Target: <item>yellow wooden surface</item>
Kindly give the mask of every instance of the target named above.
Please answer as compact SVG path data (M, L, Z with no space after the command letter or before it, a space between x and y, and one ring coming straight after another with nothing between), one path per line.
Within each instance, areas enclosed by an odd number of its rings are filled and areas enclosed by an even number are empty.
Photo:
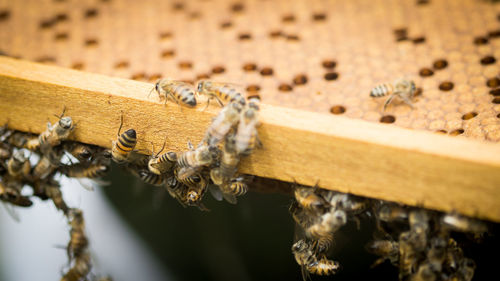
M318 179L320 187L376 198L445 211L456 210L464 214L500 222L500 145L476 141L460 137L452 137L341 117L266 105L262 105L260 134L264 147L242 162L241 172L287 181L295 181L312 186ZM71 116L78 125L72 138L82 142L108 147L116 136L122 112L124 117L124 129L135 128L139 137L138 149L151 149L151 141L160 148L166 135L169 150L185 150L188 139L195 143L200 141L213 116L220 109L214 105L203 111L204 103L194 109L182 108L171 102L166 105L158 101L157 94L147 95L154 85L146 83L38 64L4 57L0 57L0 123L9 122L9 128L39 133L45 129L47 120L54 121L66 106L66 115Z

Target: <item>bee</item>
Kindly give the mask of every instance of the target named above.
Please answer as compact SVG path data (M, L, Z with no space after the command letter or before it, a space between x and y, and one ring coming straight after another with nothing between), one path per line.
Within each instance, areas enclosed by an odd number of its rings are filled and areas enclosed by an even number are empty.
M109 170L109 166L97 163L97 164L76 163L71 165L64 166L60 169L61 173L68 177L77 178L95 178L104 177Z
M413 240L411 231L401 232L399 239L399 279L404 280L408 276L412 275L416 270L417 265L418 267L418 254L415 250L412 244L412 240Z
M31 168L30 162L28 160L25 156L24 152L22 150L18 150L12 154L7 163L7 168L9 176L10 176L15 179L21 179L26 177L29 176Z
M63 151L58 148L53 148L55 149L51 149L44 154L42 156L34 168L32 173L34 178L39 180L47 178L50 175L60 166L60 160L62 156Z
M409 221L411 233L411 243L413 247L414 247L416 251L425 251L427 244L427 237L429 230L429 218L427 212L424 210L414 210L409 213Z
M147 170L142 170L140 171L139 172L139 178L146 183L152 185L157 186L162 186L165 180L163 176L151 172Z
M66 109L65 108L60 116L56 116L60 119L53 127L49 121L47 124L47 129L38 136L39 143L40 148L44 154L48 148L60 145L61 141L66 140L74 129L72 117L63 117ZM36 146L36 143L31 145Z
M231 102L221 110L219 114L215 117L213 121L207 130L204 140L210 147L216 146L219 142L223 140L230 130L237 124L240 119L240 113L242 108L241 104L235 102Z
M181 182L176 179L176 177L171 177L167 179L166 188L170 195L178 201L183 207L192 206L197 206L200 210L205 211L209 211L200 201L206 188L206 181L200 177L198 177L198 184L200 185L195 184L188 186Z
M413 108L411 99L412 99L416 91L416 87L414 82L410 80L403 79L399 79L392 84L388 83L378 85L373 88L370 93L370 96L376 98L386 96L390 96L384 104L384 112L388 105L392 102L393 98L397 96L401 98L406 104Z
M460 264L464 257L462 249L458 246L457 242L452 238L449 238L448 240L445 260L443 265L447 271L451 272L455 272L459 269Z
M164 174L170 171L174 166L177 162L178 158L177 159L177 154L174 152L167 152L160 155L161 156L156 155L149 160L148 163L148 169L153 173L159 175Z
M347 214L342 210L333 210L326 213L317 218L312 224L308 226L305 230L307 236L318 240L318 248L320 252L324 252L329 249L333 242L333 233L337 230L342 226L346 224L347 220Z
M197 93L202 95L206 95L208 98L206 107L208 107L209 103L214 98L219 104L222 108L224 106L224 102L235 102L241 104L243 107L246 103L244 96L236 89L231 85L226 83L216 82L205 80L203 80L197 83Z
M367 244L366 248L368 252L380 256L372 265L372 268L382 263L386 260L389 260L393 265L397 265L399 258L399 243L395 241L389 240L376 240Z
M232 194L236 196L241 196L247 193L248 189L248 186L246 182L244 177L238 177L231 180L231 181L228 185L228 189L231 193Z
M84 279L89 273L91 269L91 264L90 255L88 252L84 252L82 255L75 259L74 265L73 266L61 279L61 281L76 281Z
M120 135L120 133L123 123L123 116L122 114L120 126L117 134L118 138L117 140L112 142L111 158L118 164L122 164L127 161L131 153L134 149L137 143L136 131L134 129L130 129L126 131Z
M262 144L258 136L257 130L257 126L260 125L258 118L258 105L259 99L252 99L249 104L246 110L241 113L242 117L239 123L235 139L236 143L236 150L238 154L248 155L252 152L255 147L262 147Z
M302 186L295 184L294 193L295 198L300 206L306 210L313 211L317 212L325 209L324 207L328 205L324 198L316 193L316 187L313 188Z
M195 93L191 84L185 82L177 81L170 79L161 79L156 83L154 88L160 97L165 98L165 104L168 97L172 98L177 104L181 104L190 107L195 107L197 104Z
M204 207L205 206L201 207L201 201L207 189L208 182L207 182L203 176L199 176L200 180L197 184L192 184L188 185L188 187L186 197L186 201L187 205L192 206L200 206L200 209L205 210L209 210Z
M200 145L195 150L190 142L188 144L189 150L184 152L178 157L177 162L178 167L177 176L180 178L187 178L196 173L204 166L210 165L214 160L213 156L214 148L211 148L205 145Z
M443 225L447 228L454 231L464 232L477 233L483 233L487 231L487 226L483 222L454 213L443 215L442 220Z
M69 208L63 198L60 188L57 183L49 183L44 186L44 190L46 194L53 202L56 208L60 210L66 215L68 214Z
M18 189L10 187L11 186L7 185L0 180L0 200L10 203L17 206L24 207L30 207L33 203L28 197L21 195Z
M235 147L235 137L234 132L225 136L225 141L220 162L220 166L211 170L210 175L213 182L217 185L219 185L224 193L231 193L228 187L229 182L233 177L237 170L237 166L240 160L236 152Z
M407 221L408 217L408 213L407 209L401 206L394 204L388 204L384 203L377 211L377 216L379 220L386 222L392 222L396 221L399 222L403 222Z
M341 268L340 264L336 261L333 261L328 259L324 256L323 256L319 259L317 259L313 262L307 265L306 268L310 273L322 276L332 275L337 273L340 269Z
M292 245L292 252L297 263L297 264L301 266L301 271L303 279L305 281L309 278L309 272L306 267L310 264L314 263L316 260L313 251L312 247L306 240L302 239Z
M85 225L82 210L73 208L69 210L70 223L71 227L70 234L70 240L67 247L67 253L69 259L74 258L78 258L82 256L87 250L88 244L88 240L84 233Z
M70 153L70 154L81 162L88 162L94 153L94 148L88 145L86 145L76 142L65 142L63 145L64 150Z
M471 281L474 275L475 270L476 266L474 260L467 258L463 258L460 264L459 272L458 272L462 278L461 279L461 280L466 281Z
M435 271L430 263L424 263L419 266L419 267L416 273L412 276L411 280L414 281L433 281L437 280L437 275Z
M439 237L433 237L430 242L431 247L427 253L427 258L428 262L432 267L434 269L438 272L442 272L442 266L446 256L447 244L447 240L442 237L437 236Z
M10 148L5 145L1 143L0 144L0 159L8 159L12 156L12 152Z

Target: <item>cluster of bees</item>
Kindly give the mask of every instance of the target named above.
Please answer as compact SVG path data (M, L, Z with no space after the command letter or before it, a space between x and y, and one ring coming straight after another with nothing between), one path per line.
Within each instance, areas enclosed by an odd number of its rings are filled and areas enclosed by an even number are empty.
M249 97L248 102L241 93L229 84L205 80L199 82L196 89L189 83L168 79L162 79L157 82L154 88L162 100L171 99L181 106L193 107L197 105L196 94L208 96L207 107L213 98L223 107L207 129L204 139L195 147L188 141L188 151L180 152L167 151L162 153L164 147L157 153L149 156L141 154L134 150L137 140L136 131L131 128L120 135L121 125L118 131L118 139L112 143L111 158L117 163L148 184L159 186L165 186L170 195L174 198L183 206L195 206L204 211L209 210L203 205L202 200L207 190L219 201L223 199L233 204L237 202L236 197L247 193L250 177L243 175L238 175L237 170L240 158L251 154L254 148L261 146L257 133L259 122L258 116L260 101L258 97Z
M64 117L64 111L57 122L53 125L49 122L46 130L37 136L8 129L7 125L0 128L0 199L12 215L17 219L14 209L9 209L13 206L28 207L33 205L32 197L37 197L42 200L51 200L57 209L64 213L70 226L70 240L66 248L70 267L63 275L61 281L75 281L86 277L91 272L91 261L88 249L88 241L85 234L83 214L81 210L68 207L63 198L60 185L56 177L60 175L77 179L84 178L96 179L103 176L109 170L110 160L109 153L104 149L97 147L81 144L67 140L75 127L71 117ZM30 195L26 195L27 189L31 189ZM30 155L25 156L28 150ZM85 185L88 189L93 187Z
M386 83L380 84L374 87L370 92L370 97L374 98L378 98L386 96L390 96L386 100L384 104L383 109L385 111L388 105L392 102L395 97L399 97L403 102L413 108L412 100L417 90L414 82L410 80L404 79L399 79L392 83Z
M304 280L308 279L310 273L318 275L333 275L341 269L339 262L331 260L326 256L334 241L334 233L347 223L348 219L356 220L359 224L359 217L364 215L370 205L366 199L352 195L317 188L317 187L312 188L295 184L294 189L295 198L290 207L290 212L296 224L295 242L292 247L292 253L294 254L296 262L301 266L302 275Z
M367 199L348 194L314 188L295 185L294 190L295 197L290 207L290 211L296 224L296 240L291 249L297 262L301 267L304 281L309 278L309 274L324 275L333 275L341 269L339 262L327 258L328 251L334 241L334 235L350 218L359 224L359 220L362 216L375 218L377 227L374 235L375 239L366 245L367 251L380 257L374 262L373 266L379 265L387 260L399 269L399 280L424 281L436 281L440 280L471 281L476 267L473 260L465 257L462 249L452 235L457 232L466 234L474 241L480 241L487 232L487 225L483 222L454 213L444 214L436 211L407 207L392 203Z

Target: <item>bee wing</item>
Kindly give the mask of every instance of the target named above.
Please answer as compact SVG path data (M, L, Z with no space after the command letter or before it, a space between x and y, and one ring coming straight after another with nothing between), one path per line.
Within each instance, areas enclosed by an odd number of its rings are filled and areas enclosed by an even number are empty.
M208 189L213 198L218 201L222 201L223 199L223 194L219 187L217 185L213 184L212 184L208 186Z
M9 215L10 216L15 220L13 221L20 222L20 218L19 215L12 204L7 204L9 203L2 202L2 204L5 209Z
M236 196L232 194L226 193L222 193L223 197L228 203L232 204L236 204L237 202Z

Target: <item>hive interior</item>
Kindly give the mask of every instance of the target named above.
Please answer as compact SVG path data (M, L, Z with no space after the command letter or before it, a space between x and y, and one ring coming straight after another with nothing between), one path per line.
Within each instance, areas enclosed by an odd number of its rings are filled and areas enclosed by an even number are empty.
M253 94L258 94L264 103L345 116L411 128L498 142L500 138L500 5L481 0L433 1L414 0L402 1L320 1L255 0L250 1L194 0L190 1L130 0L89 0L81 1L59 0L0 0L0 51L6 55L114 76L152 82L161 77L192 81L207 78L218 81L231 82ZM420 91L414 99L414 110L397 99L384 113L382 108L385 98L373 99L369 97L371 87L403 78L414 80Z

